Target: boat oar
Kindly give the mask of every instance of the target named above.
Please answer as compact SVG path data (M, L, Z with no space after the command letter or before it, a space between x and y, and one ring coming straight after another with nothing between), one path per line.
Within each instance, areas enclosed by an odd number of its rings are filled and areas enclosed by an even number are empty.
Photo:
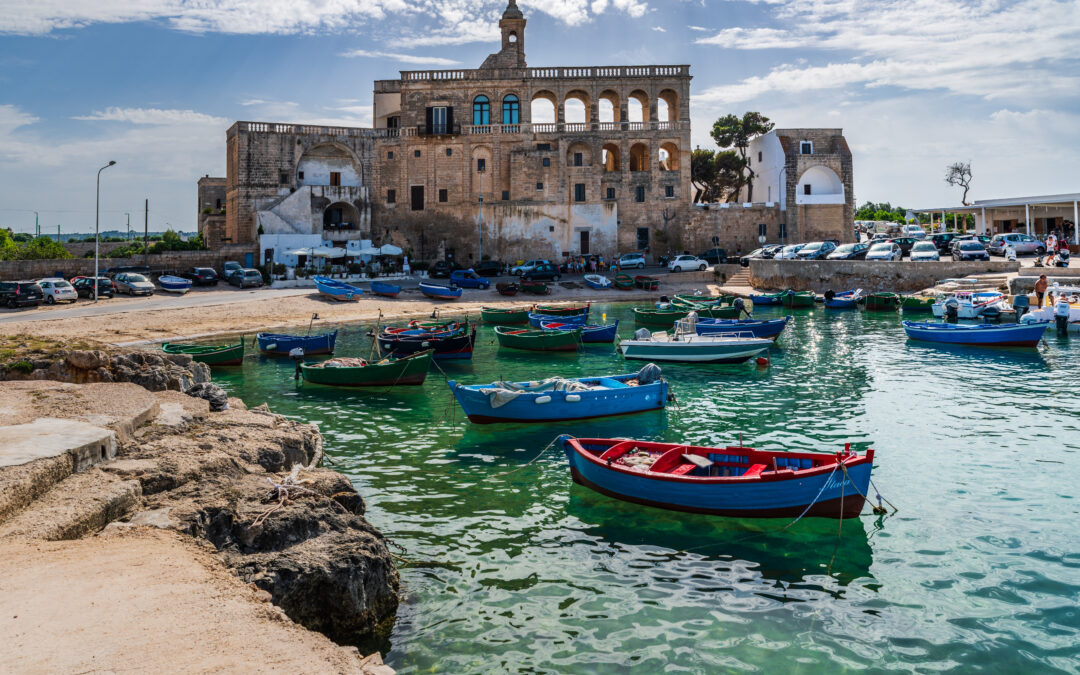
M373 354L375 350L378 346L378 338L380 330L381 322L383 315L380 307L376 326L375 333L372 338L373 341L371 349L369 353L368 361L370 362ZM381 349L379 353L381 355Z
M309 328L307 334L310 336L314 320L318 320L320 318L317 313L313 313L311 320L309 323Z

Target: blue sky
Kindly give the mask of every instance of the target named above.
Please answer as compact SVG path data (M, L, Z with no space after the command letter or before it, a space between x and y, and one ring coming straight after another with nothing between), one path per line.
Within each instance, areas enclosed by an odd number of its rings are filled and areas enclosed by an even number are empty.
M45 232L93 229L94 172L112 158L119 164L103 173L102 228L124 227L126 211L141 228L143 198L151 198L151 229L195 229L195 182L201 175L225 175L225 130L236 119L370 126L372 80L396 77L399 70L477 66L498 44L497 20L506 0L0 0L0 224L29 232L37 209ZM758 109L782 127L841 126L855 155L855 199L926 206L958 203L960 193L943 182L944 167L956 159L973 162L973 199L1080 191L1080 0L520 0L527 17L526 50L529 65L596 65L691 64L693 143L711 147L708 130L720 114Z

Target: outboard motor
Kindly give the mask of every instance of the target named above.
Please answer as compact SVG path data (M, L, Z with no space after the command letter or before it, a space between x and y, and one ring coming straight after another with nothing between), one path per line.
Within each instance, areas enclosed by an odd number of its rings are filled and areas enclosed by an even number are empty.
M824 296L825 301L830 301L835 298L836 294L835 292L830 289L830 290L825 291Z
M945 303L945 317L948 322L954 323L958 321L958 317L959 301L954 298L949 298Z
M1020 322L1021 318L1030 308L1030 298L1026 295L1016 295L1012 303L1016 313L1016 321Z
M301 363L303 362L305 353L302 347L297 347L289 350L289 358L295 362L296 366L294 376L294 380L299 380L301 376Z
M746 310L744 300L740 297L736 297L733 301L733 305L738 311L739 316L744 313L746 314L747 318L753 318L750 312Z
M1063 248L1058 251L1055 262L1055 266L1065 268L1069 267L1070 257L1070 250Z

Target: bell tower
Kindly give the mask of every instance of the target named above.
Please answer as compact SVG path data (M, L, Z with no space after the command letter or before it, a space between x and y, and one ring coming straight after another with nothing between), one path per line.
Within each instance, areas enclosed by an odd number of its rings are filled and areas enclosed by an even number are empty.
M514 69L513 68L526 68L524 46L524 37L526 21L522 12L517 5L516 0L509 0L508 5L501 18L499 24L502 40L501 49L498 53L489 55L480 68Z

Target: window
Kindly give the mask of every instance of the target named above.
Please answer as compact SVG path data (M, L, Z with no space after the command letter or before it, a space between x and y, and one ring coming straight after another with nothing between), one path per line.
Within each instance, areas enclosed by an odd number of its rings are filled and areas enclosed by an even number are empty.
M387 154L387 159L389 160L393 160L394 158L394 151L388 151Z
M545 156L542 160L542 166L545 167L550 167L550 158Z
M665 198L675 198L674 186L668 185L665 188Z
M573 166L578 167L583 166L583 153L579 152L575 152L573 156Z
M421 156L421 151L419 150L414 150L414 158L420 158Z
M551 151L551 143L538 143L536 147L538 151Z
M757 159L760 164L762 161L762 152L760 151L759 150Z
M424 209L424 186L411 186L411 210L416 211L420 211Z
M452 156L452 149L450 148L446 148L445 151L446 156L448 156L448 157Z
M485 95L481 95L474 98L473 109L473 125L490 125L490 114L491 108L489 99Z
M450 108L443 106L430 108L430 134L445 134L449 133L449 128Z
M304 172L302 171L298 171L297 175L297 179L302 181L303 179L304 181ZM221 199L217 200L217 208L219 209L221 208L220 204L220 200Z
M341 176L340 172L330 172L330 186L341 186Z
M616 199L616 190L612 187L608 187L606 190L606 199L611 200Z
M442 203L448 202L448 189L440 189L438 193L438 201Z
M805 155L812 154L813 146L812 142L803 140L800 144L800 153Z
M641 203L645 201L645 186L637 186L635 189L635 201Z
M767 237L767 226L764 222L758 225L759 237Z
M541 182L537 182L536 185L536 190L541 192L544 188L544 184Z
M486 158L477 158L477 172L482 173L486 171Z
M520 102L516 95L510 94L503 98L503 109L502 124L518 124L520 119Z
M288 178L287 173L283 172L279 172L279 183L284 185L288 183Z
M388 129L398 129L400 125L400 117L396 116L391 116L386 119Z
M577 202L584 202L586 199L586 187L584 183L579 183L574 185L574 200Z
M502 192L502 200L505 201L509 201L510 197L510 192L505 190L503 191Z
M786 223L779 223L779 237L782 239L786 239L787 235L786 230Z
M642 251L649 247L649 229L646 227L639 227L637 230L637 250Z
M806 183L803 187L804 187L804 195L811 195L812 189L812 187L810 183Z
M388 189L386 195L386 204L396 204L396 190L392 189Z

